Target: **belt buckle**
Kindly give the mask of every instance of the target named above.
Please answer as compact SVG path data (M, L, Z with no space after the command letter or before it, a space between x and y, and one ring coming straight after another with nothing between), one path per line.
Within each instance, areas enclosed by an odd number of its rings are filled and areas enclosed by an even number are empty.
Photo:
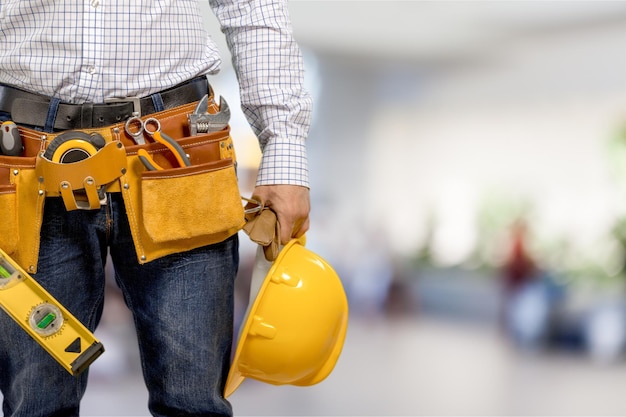
M137 97L126 97L120 98L112 97L110 98L105 98L104 101L105 104L121 103L132 102L133 106L133 114L136 114L139 118L141 115L141 104L140 102L141 98Z

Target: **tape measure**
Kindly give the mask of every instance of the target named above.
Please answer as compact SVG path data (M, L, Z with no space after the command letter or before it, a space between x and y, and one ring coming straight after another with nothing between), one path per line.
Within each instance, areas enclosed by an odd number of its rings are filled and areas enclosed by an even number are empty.
M90 364L104 352L104 347L94 336L91 332L4 252L0 248L0 306L14 320L58 362L71 374L75 376L88 368Z
M71 163L80 161L96 154L99 149L105 146L105 140L99 133L93 133L89 134L81 131L66 131L55 138L48 146L42 157L51 161L59 163Z

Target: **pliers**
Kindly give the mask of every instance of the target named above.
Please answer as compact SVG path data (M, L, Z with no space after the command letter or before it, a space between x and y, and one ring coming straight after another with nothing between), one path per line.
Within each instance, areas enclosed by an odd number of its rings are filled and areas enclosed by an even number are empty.
M144 121L137 116L133 116L126 122L126 131L135 138L141 135L145 132L154 139L168 148L173 154L181 167L190 166L191 163L183 148L172 138L161 130L160 122L154 118L149 118ZM139 158L146 168L151 171L164 169L156 163L146 150L140 149L138 152ZM130 128L134 125L139 126L135 129ZM150 129L149 126L155 126Z

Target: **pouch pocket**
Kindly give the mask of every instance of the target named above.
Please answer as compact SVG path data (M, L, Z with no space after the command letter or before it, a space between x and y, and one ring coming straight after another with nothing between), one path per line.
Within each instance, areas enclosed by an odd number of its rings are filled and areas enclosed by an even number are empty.
M12 184L7 185L0 185L0 212L2 215L2 219L0 222L0 248L8 254L14 253L17 249L18 235L17 206L17 202L16 185Z
M244 214L234 166L231 158L194 166L158 171L144 171L141 181L142 219L147 234L154 243L161 243L206 237L207 241L212 241L212 236L222 235L226 231L237 231L243 226Z
M36 273L37 267L40 238L40 229L43 216L43 208L45 197L43 191L39 189L40 184L37 178L35 170L36 157L17 157L1 155L0 160L0 219L0 247L29 273Z
M184 252L200 247L220 242L237 233L245 223L244 210L239 191L233 159L228 158L197 164L187 167L167 169L160 171L147 171L136 155L128 155L128 172L121 177L121 189L132 234L138 262L142 264L167 255Z

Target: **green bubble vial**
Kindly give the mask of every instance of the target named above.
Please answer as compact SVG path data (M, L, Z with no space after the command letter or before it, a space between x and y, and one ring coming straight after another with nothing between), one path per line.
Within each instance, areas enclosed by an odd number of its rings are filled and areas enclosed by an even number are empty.
M56 315L54 313L50 312L41 320L37 323L37 327L41 329L45 329L56 319Z

